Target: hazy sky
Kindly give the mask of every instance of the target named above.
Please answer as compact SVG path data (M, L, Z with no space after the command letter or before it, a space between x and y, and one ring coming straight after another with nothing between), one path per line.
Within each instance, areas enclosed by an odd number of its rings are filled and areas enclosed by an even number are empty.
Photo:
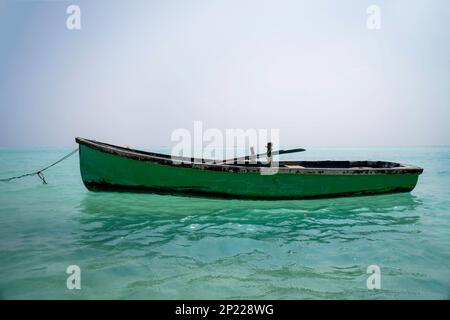
M0 0L0 147L45 146L72 146L75 135L134 146L171 146L170 135L177 128L192 129L194 120L202 120L204 128L279 128L281 145L318 146L450 145L450 1L377 1L352 1L248 0L68 1L24 1ZM66 29L66 7L76 3L81 9L81 30ZM377 4L381 10L381 30L369 30L366 25L368 5Z

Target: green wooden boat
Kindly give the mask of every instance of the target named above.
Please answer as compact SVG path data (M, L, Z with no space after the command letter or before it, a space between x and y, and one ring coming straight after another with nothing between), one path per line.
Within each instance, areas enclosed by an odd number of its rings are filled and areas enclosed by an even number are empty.
M174 162L170 155L135 150L81 138L75 138L79 146L80 169L83 182L88 189L94 191L121 191L224 198L279 200L283 199L297 199L363 195L410 191L414 188L423 169L415 166L383 161L279 161L278 173L271 175L261 175L261 169L269 166L259 161L255 163L246 162L241 164L234 163L213 163L208 160L181 158L184 163Z

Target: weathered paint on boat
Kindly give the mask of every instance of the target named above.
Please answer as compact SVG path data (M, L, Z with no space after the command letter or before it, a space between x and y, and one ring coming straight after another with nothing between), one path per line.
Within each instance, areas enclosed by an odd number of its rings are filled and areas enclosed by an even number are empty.
M164 194L252 199L294 199L362 195L395 192L409 192L414 188L423 169L418 167L389 162L375 161L288 161L280 162L278 173L273 175L261 175L260 170L263 165L229 165L205 163L199 163L190 158L188 163L174 164L169 155L160 154L129 149L77 137L79 145L80 167L83 182L88 189L94 191L119 191L146 192Z

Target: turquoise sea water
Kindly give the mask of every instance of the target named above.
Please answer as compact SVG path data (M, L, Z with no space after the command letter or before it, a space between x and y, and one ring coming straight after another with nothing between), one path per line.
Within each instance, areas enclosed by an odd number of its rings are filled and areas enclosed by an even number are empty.
M423 148L351 148L313 149L296 156L302 159L369 159L399 161L421 166L426 169L413 193L364 197L293 201L254 201L220 200L126 193L92 193L85 189L80 178L77 154L47 172L48 185L42 185L37 176L0 184L0 298L5 299L103 299L107 298L144 299L243 299L385 299L450 298L450 147L428 147ZM38 169L68 153L71 149L0 149L0 178ZM81 269L81 290L68 290L66 286L66 267L77 264ZM366 286L368 265L379 265L381 272L381 290L369 290Z

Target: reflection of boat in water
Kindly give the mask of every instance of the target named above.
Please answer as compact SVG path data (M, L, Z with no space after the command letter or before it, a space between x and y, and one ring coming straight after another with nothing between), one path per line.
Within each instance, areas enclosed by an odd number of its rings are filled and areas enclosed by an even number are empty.
M414 188L423 169L415 166L383 161L282 161L278 163L276 175L264 175L260 173L268 166L260 162L228 163L227 159L221 163L212 163L208 160L181 158L180 162L172 160L170 155L160 154L130 149L85 139L78 138L81 176L86 187L94 191L124 191L196 196L203 196L220 198L265 199L270 200L316 198L376 194L398 192L409 192Z
M289 200L273 202L253 202L238 200L230 200L226 201L214 199L175 197L170 197L162 195L148 195L129 193L122 193L119 198L115 193L87 193L81 204L81 211L88 214L84 216L99 216L120 218L126 216L128 220L135 216L141 216L145 219L180 219L187 216L219 215L223 213L232 213L238 220L242 217L257 219L259 215L279 215L280 221L287 217L279 214L281 212L295 216L313 215L317 218L328 218L332 216L338 218L363 212L369 212L389 215L398 212L411 212L422 203L412 194L390 194L377 197L370 197L323 199L317 199L309 201L299 200Z
M417 198L409 194L396 194L373 197L322 199L307 201L298 200L294 201L260 202L235 200L195 199L184 197L175 197L124 193L119 197L114 193L87 193L80 206L81 214L75 218L81 225L80 236L83 243L97 247L113 245L123 237L129 235L128 240L132 242L135 249L139 247L147 252L150 247L174 242L181 246L191 244L202 239L235 237L239 239L251 238L257 240L269 240L321 242L334 240L345 241L368 239L386 233L405 233L416 232L414 228L404 227L418 223L420 217L415 209L422 204Z

